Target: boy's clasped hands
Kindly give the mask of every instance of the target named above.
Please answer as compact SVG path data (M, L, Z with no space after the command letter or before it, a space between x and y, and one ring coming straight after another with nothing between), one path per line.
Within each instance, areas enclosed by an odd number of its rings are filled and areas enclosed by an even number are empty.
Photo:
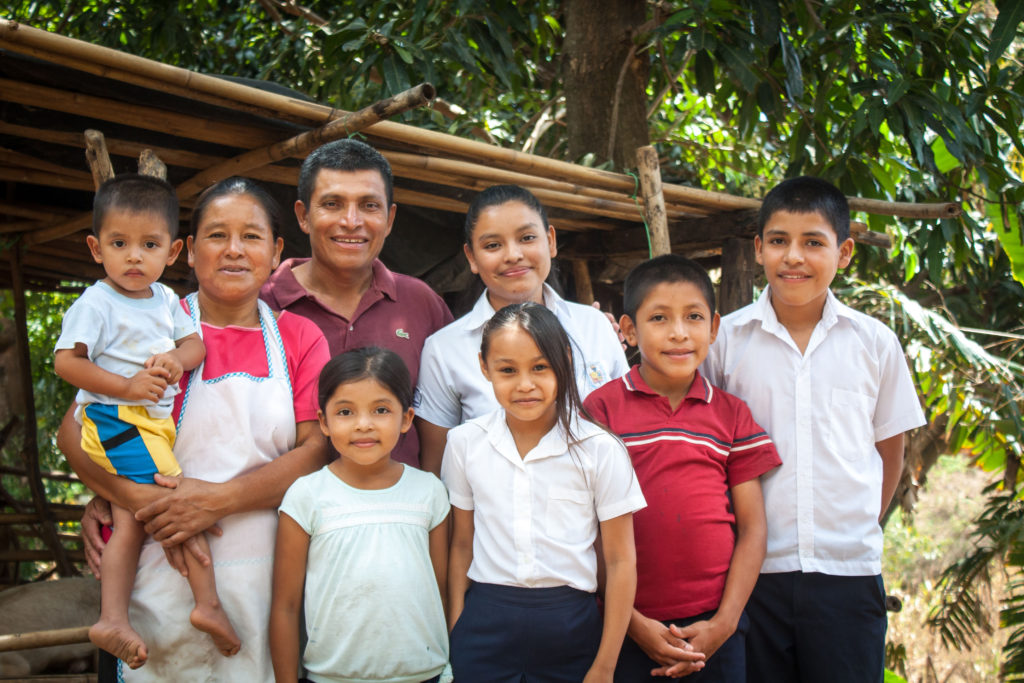
M725 632L710 620L700 621L681 628L673 624L666 626L660 621L642 616L635 612L629 626L628 634L651 659L664 665L651 671L652 675L679 678L703 669L706 661L731 634Z

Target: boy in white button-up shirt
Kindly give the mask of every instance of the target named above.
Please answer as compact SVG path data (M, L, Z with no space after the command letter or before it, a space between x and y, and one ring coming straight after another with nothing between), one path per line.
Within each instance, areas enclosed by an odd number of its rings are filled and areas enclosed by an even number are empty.
M829 288L838 268L848 266L852 255L847 200L837 188L819 178L801 177L782 182L764 198L754 247L769 284L758 301L723 318L719 334L703 367L712 383L746 400L756 421L770 432L784 464L763 478L768 529L766 558L746 610L752 625L747 637L748 681L882 681L886 619L881 575L882 532L878 520L891 500L902 469L905 432L925 422L900 343L885 324L840 304Z

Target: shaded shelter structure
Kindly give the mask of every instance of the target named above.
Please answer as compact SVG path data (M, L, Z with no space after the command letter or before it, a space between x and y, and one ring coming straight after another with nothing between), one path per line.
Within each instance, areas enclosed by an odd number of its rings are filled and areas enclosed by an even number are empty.
M648 237L636 181L631 175L598 170L385 120L358 129L337 125L347 114L277 85L198 74L0 19L0 246L0 287L13 289L18 314L8 333L23 368L7 384L22 395L7 400L22 416L20 424L35 425L28 368L24 290L74 290L103 276L102 267L92 262L84 237L90 226L94 179L85 160L86 130L101 131L115 172L135 171L138 156L149 149L166 165L166 177L178 190L184 223L198 194L209 184L227 175L245 175L264 183L285 207L292 206L302 153L281 144L303 134L321 135L335 121L335 137L356 133L386 155L394 170L398 218L381 257L391 269L420 277L448 298L466 288L471 277L461 250L464 213L473 194L493 184L516 183L531 189L545 206L559 236L559 255L576 301L612 300L613 289L632 265L648 256ZM751 242L759 200L665 183L661 187L669 248L722 270L722 309L730 310L749 301L756 272ZM0 547L0 563L48 560L62 576L73 574L81 553L59 532L55 522L80 518L80 510L46 502L36 454L34 429L25 430L21 466L4 466L0 474L26 478L33 500L19 500L1 488L0 532L14 544ZM961 212L958 204L909 204L850 198L852 211L919 218L950 218ZM308 255L308 240L292 219L284 226L285 256ZM183 294L191 288L184 258L165 272L163 281ZM888 238L854 222L855 241L887 246ZM42 537L46 550L21 550L17 536ZM8 437L16 422L8 418L0 438Z

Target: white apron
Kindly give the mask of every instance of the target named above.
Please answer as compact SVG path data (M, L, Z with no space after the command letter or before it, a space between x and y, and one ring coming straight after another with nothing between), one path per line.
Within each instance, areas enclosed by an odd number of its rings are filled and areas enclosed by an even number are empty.
M267 637L270 605L273 557L277 520L275 508L227 516L219 521L223 536L208 535L219 596L242 644L238 655L223 657L206 634L193 628L188 620L195 603L187 581L167 564L162 547L149 537L142 549L130 611L131 623L148 645L149 659L142 668L132 671L118 662L124 681L255 682L274 681ZM296 433L292 391L282 340L273 314L265 302L259 301L260 322L271 376L262 378L235 372L210 380L202 380L202 365L191 373L180 415L174 451L186 477L222 483L265 464L294 447ZM186 297L196 329L203 332L195 293Z

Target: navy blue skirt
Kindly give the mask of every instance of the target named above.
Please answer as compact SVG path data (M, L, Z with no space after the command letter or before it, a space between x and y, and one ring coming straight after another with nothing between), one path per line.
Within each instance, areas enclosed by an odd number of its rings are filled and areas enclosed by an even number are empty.
M595 595L566 586L547 588L527 588L478 583L473 583L467 591L464 608L451 634L451 663L456 681L479 683L580 683L593 663L600 643L602 622Z

